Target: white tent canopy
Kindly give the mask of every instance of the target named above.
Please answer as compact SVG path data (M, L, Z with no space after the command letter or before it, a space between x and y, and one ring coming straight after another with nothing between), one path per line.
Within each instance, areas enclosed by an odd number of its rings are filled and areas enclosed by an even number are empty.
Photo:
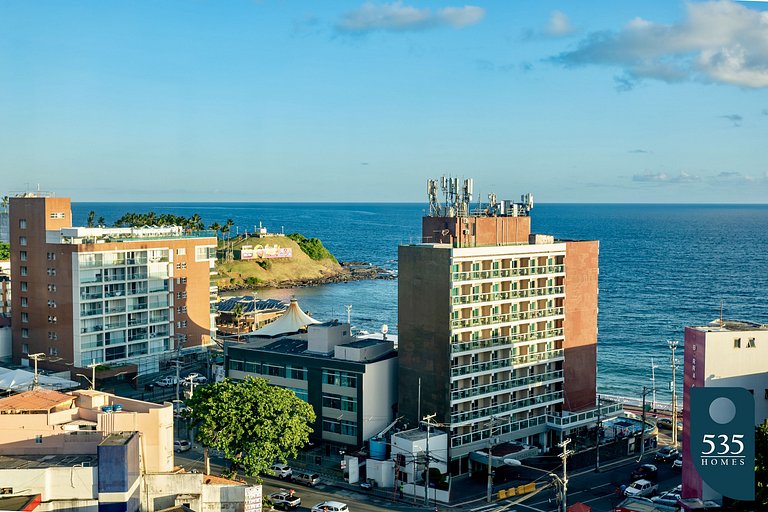
M297 301L294 297L285 313L274 321L270 323L258 330L249 334L256 336L276 336L286 334L294 333L306 328L308 325L320 323L302 311Z
M0 389L14 391L26 391L32 388L34 381L34 372L27 371L22 369L14 369L0 368ZM53 390L72 389L80 387L80 383L68 379L38 374L38 382L40 387Z

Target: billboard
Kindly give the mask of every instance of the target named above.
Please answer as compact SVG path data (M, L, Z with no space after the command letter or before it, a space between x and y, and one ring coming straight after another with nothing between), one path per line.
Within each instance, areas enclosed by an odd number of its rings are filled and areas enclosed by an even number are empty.
M245 245L241 247L240 252L240 260L261 259L267 259L288 258L292 258L292 248L287 248L281 247L276 244L270 245L253 245Z

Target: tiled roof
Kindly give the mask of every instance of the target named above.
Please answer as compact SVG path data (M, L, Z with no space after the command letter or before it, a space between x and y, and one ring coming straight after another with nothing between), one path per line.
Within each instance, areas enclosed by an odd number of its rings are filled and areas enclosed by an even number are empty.
M18 411L48 411L52 408L76 400L73 396L51 390L41 389L37 389L20 393L0 400L0 413Z

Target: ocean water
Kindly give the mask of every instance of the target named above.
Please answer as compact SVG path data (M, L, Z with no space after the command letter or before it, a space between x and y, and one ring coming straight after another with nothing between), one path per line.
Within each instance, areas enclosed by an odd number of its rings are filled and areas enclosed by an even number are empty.
M768 205L678 205L538 204L532 211L533 232L551 234L562 239L595 239L600 241L598 368L598 389L603 393L639 396L643 385L651 386L651 360L655 361L657 400L670 400L671 359L666 340L682 340L685 325L703 325L719 317L722 302L725 318L768 323ZM74 223L84 225L90 209L110 223L126 212L154 212L189 216L198 212L206 224L233 219L238 232L253 232L261 221L271 232L300 232L306 236L317 237L342 261L364 261L395 269L398 244L418 241L426 204L252 203L73 203ZM260 290L257 294L265 298L298 298L302 307L321 320L347 317L346 305L352 305L351 318L355 326L372 331L387 323L391 332L397 332L397 281L374 280L295 289ZM677 373L679 392L682 381L682 368ZM682 361L682 348L676 354Z

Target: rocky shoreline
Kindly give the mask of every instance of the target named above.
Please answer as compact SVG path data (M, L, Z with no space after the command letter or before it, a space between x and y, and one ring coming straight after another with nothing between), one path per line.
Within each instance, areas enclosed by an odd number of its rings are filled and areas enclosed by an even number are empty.
M247 287L243 286L219 288L223 291L228 291L247 290L257 288L296 288L317 286L327 284L366 280L380 279L393 280L397 279L397 272L395 271L376 266L365 262L354 261L350 262L338 262L341 266L341 271L332 275L324 276L319 278L302 280L288 280L277 283L260 285L256 287Z

